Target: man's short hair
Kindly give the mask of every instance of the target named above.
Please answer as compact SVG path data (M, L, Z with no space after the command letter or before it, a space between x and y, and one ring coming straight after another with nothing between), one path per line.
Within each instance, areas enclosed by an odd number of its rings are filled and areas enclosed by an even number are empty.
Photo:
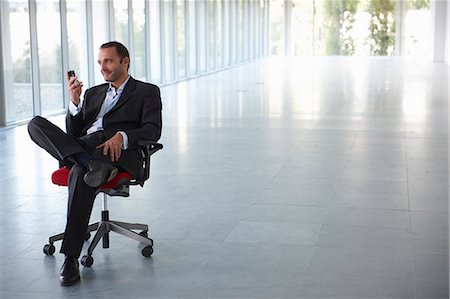
M104 43L100 48L102 49L114 47L120 58L120 63L122 63L123 59L127 57L129 60L128 68L127 68L128 70L131 62L130 59L129 52L125 46L121 43L116 41L112 41L110 42Z

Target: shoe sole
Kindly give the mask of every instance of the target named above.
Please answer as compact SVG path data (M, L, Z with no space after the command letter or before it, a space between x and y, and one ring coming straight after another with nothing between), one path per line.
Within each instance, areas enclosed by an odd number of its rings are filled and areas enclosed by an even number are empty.
M89 173L86 173L84 177L84 180L87 185L94 188L98 188L99 187L103 184L110 181L111 180L117 175L118 171L118 169L117 168L113 168L110 172L108 177L105 181L105 179L101 177L97 178L90 176L89 177Z

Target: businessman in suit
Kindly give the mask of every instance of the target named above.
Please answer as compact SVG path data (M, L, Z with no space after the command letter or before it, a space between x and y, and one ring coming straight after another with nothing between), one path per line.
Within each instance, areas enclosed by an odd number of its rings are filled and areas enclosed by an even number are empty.
M125 46L118 42L109 42L102 45L99 50L98 63L106 83L87 89L82 100L80 100L83 84L76 76L71 77L67 76L70 101L66 119L66 132L44 118L37 116L29 122L28 129L31 139L38 145L43 148L59 161L70 168L68 190L68 207L66 229L60 252L66 255L61 269L60 284L66 286L76 284L80 279L78 259L81 253L95 197L99 186L110 180L122 169L134 176L139 174L141 163L137 142L141 139L156 141L160 138L162 125L161 116L162 107L159 88L155 85L136 80L128 74L130 59L128 51Z

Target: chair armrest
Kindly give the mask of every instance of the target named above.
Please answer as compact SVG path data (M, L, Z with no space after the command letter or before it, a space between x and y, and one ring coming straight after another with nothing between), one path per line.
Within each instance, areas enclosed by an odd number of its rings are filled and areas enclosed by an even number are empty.
M159 150L163 148L163 145L159 143L150 140L146 140L142 139L144 140L139 140L137 144L140 149L142 158L142 162L141 173L139 178L136 178L136 184L140 184L142 187L144 183L150 176L150 156Z
M142 148L145 148L149 153L149 155L153 154L155 152L163 148L163 145L161 144L150 140L142 139L137 142L137 145Z

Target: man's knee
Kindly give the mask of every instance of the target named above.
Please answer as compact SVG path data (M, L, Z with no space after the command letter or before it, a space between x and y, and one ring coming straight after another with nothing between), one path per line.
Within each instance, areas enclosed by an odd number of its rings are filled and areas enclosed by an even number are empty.
M34 126L42 124L43 122L47 122L49 121L45 118L41 116L36 116L32 118L29 122L28 126Z
M70 178L70 177L77 178L81 178L81 180L86 172L86 168L85 168L81 165L77 163L71 167L69 174L69 180Z
M34 136L37 131L41 126L43 123L47 121L46 119L40 116L35 116L29 121L28 126L28 131L31 136Z

